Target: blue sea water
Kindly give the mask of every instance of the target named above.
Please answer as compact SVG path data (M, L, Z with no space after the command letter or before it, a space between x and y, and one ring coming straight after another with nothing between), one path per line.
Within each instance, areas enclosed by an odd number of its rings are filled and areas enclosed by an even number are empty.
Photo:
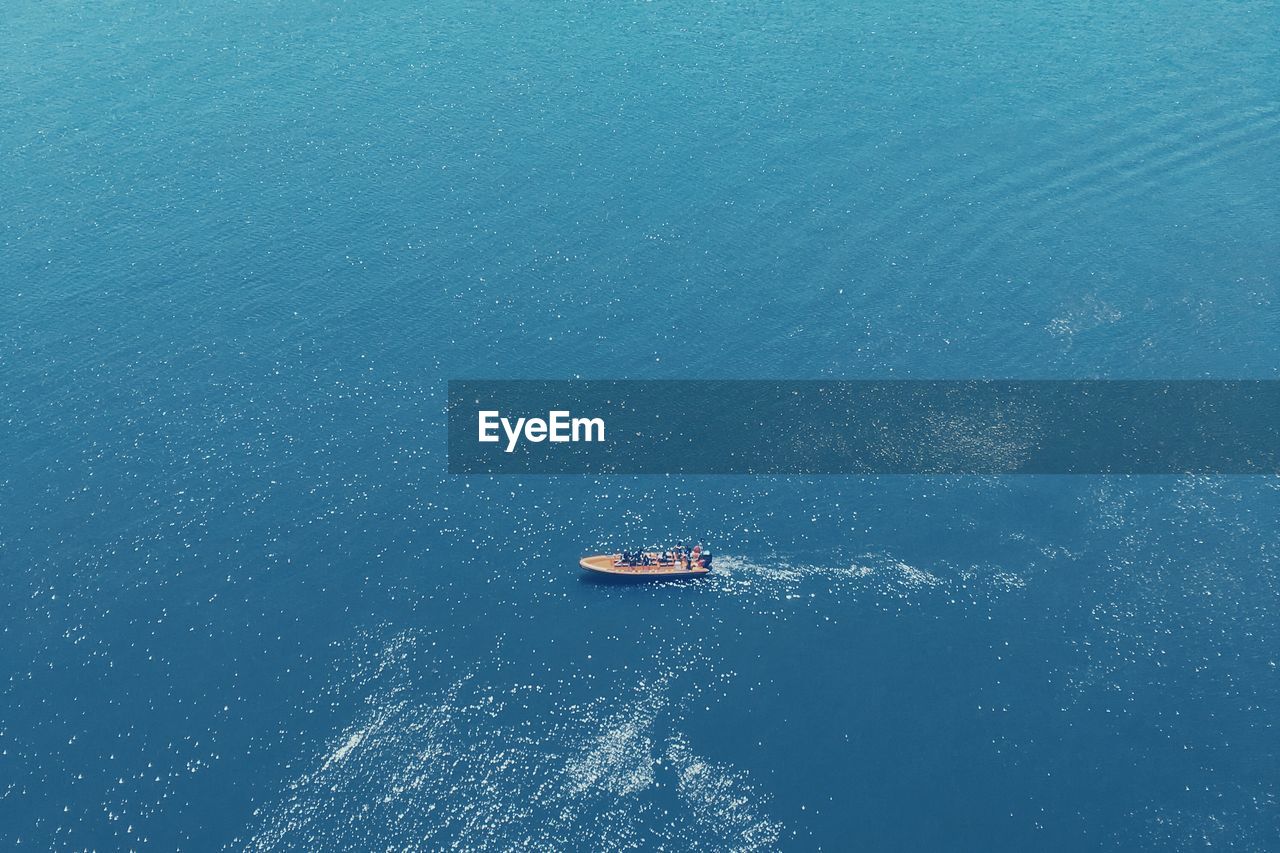
M1275 2L1066 3L406 2L10 3L0 19L0 846L28 849L597 849L1146 850L1280 848L1279 487L1275 478L1105 477L1020 478L448 477L443 470L446 378L1277 377L1280 330L1280 9ZM616 586L580 577L581 553L673 538L705 540L723 557L705 583Z

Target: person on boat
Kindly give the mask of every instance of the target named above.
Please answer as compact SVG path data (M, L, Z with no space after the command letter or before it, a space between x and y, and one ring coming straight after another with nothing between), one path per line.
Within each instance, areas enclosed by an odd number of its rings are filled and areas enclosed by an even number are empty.
M692 550L690 560L690 569L702 567L701 556L702 558L702 548L701 544L697 544Z

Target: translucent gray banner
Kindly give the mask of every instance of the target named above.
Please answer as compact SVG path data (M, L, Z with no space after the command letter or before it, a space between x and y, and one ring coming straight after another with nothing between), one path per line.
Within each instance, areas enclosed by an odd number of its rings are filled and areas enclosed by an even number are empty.
M777 475L850 474L1274 474L1280 472L1280 381L1011 381L986 381L455 380L448 383L448 467L453 474L710 474Z

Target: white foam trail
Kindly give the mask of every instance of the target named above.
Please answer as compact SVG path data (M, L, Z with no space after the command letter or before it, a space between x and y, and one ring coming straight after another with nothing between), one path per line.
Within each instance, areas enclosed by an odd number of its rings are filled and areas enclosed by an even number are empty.
M773 599L795 599L818 595L867 593L882 597L900 599L931 592L954 593L963 590L971 592L986 590L997 593L1023 589L1028 585L1024 577L1008 569L987 565L974 565L964 569L944 565L935 571L884 555L864 555L847 564L829 565L793 563L783 560L760 563L733 556L717 557L713 576L719 589L725 593Z

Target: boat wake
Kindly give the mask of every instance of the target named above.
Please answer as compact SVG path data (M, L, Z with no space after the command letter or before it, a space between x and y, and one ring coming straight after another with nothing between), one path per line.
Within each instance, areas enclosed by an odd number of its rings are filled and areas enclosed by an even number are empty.
M883 554L867 554L842 564L825 565L777 560L765 564L734 556L717 557L713 581L724 592L738 595L791 598L822 593L866 594L892 599L903 599L929 592L954 595L1008 592L1025 588L1027 583L1023 576L1000 567L989 565L957 566L947 565L926 569Z

